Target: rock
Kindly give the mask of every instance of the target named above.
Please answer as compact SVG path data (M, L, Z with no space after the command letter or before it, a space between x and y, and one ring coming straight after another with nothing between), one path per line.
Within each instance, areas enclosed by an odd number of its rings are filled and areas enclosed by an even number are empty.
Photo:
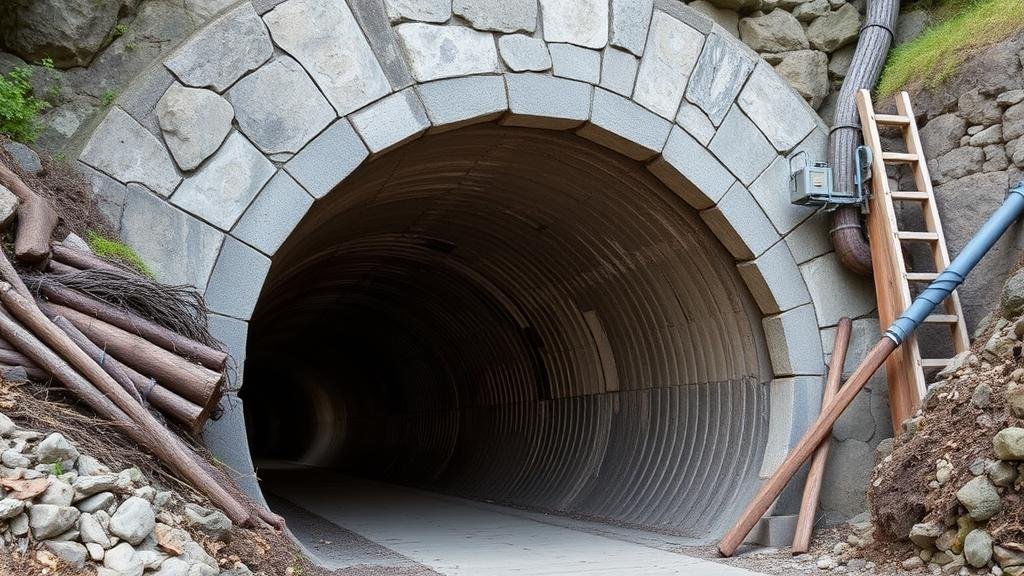
M1014 549L1010 549L1002 546L997 545L993 547L993 558L1001 567L1005 568L1013 566L1024 566L1024 551Z
M939 157L936 169L932 175L934 181L940 184L966 176L980 171L984 162L984 154L981 149L970 147L964 147L955 149Z
M191 537L183 530L158 522L155 527L154 532L157 547L163 551L173 555L179 555L183 553L187 544L192 541Z
M994 451L997 457L1003 460L1024 460L1024 428L1013 427L1003 429L994 436L993 441L993 445Z
M964 544L964 555L966 562L972 566L979 568L985 566L991 560L993 553L993 542L991 536L984 530L976 529L967 534Z
M832 53L829 61L828 70L830 78L838 80L845 78L850 66L855 50L855 46L847 46Z
M1001 106L1009 107L1024 101L1024 89L1017 89L1005 92L997 96L996 103Z
M216 559L209 555L201 545L193 541L189 541L185 543L183 553L178 557L192 564L202 564L207 566L216 570L218 566Z
M144 570L144 566L141 559L137 558L134 548L128 542L123 542L105 552L103 563L105 567L118 572L125 576L141 576Z
M171 195L180 180L169 153L156 137L120 108L115 106L109 112L96 130L80 156L82 162L107 174L123 183L136 182L164 197Z
M81 476L92 476L106 474L110 473L110 469L91 456L87 455L80 455L75 467Z
M550 69L552 64L546 43L542 40L521 34L512 34L499 37L498 42L499 51L502 59L513 72L534 71L544 71Z
M898 18L895 33L895 41L897 44L906 42L915 38L922 33L929 23L931 18L927 10L919 9L901 13Z
M117 475L111 474L100 474L102 475L89 476L83 475L79 477L71 484L75 490L77 500L102 492L108 492L117 490L120 488Z
M540 0L544 38L548 42L565 42L588 48L601 49L608 43L609 2L605 0ZM636 2L637 7L644 5Z
M4 437L9 436L18 428L11 419L4 414L0 413L0 437Z
M972 393L971 402L974 407L981 409L987 408L990 404L991 392L991 387L986 383L981 383L977 385Z
M102 492L92 495L77 502L76 506L81 512L93 513L102 510L107 510L115 503L116 499L112 492Z
M1002 118L1002 127L1003 137L1006 141L1013 140L1024 135L1024 102L1009 107L1005 112Z
M957 147L961 138L966 134L967 122L955 114L950 113L938 116L930 120L921 128L919 132L925 154L928 159L935 159Z
M504 32L509 33L522 31L527 32L532 32L536 29L537 21L537 3L533 0L454 0L452 7L452 12L468 21L472 27L479 30Z
M901 565L904 569L909 571L916 570L924 566L924 561L918 556L912 556L902 561Z
M127 499L118 507L116 512L111 516L109 530L112 535L119 537L133 545L139 544L155 528L155 515L150 503L143 499L134 496Z
M909 535L909 539L920 548L925 549L929 549L933 547L937 538L945 532L945 528L941 523L933 522L915 524L911 529Z
M739 18L738 14L733 10L721 8L706 0L696 0L688 4L689 7L705 15L735 38L739 38L738 26Z
M852 5L846 4L836 11L816 19L808 27L806 36L812 47L827 52L832 52L852 42L859 36L860 26L860 14Z
M49 541L44 543L44 548L55 555L55 556L76 567L81 568L85 565L87 554L85 546L76 542L61 542Z
M43 171L43 167L40 159L37 153L24 144L11 140L5 140L2 144L3 147L21 169L26 172L35 175L40 175Z
M781 54L781 61L773 68L781 76L814 108L819 108L829 90L828 71L828 60L826 55L822 52L814 50L800 50Z
M1024 417L1024 384L1012 380L1008 385L1005 392L1005 398L1008 408L1013 415L1017 417Z
M134 491L133 495L143 499L150 503L154 503L155 497L157 492L156 489L150 486L142 486Z
M73 507L39 504L33 506L28 510L30 527L33 535L37 540L45 540L66 532L77 522L80 514L79 510Z
M940 486L946 483L949 479L953 470L952 465L946 459L938 459L936 462L936 472L935 476L936 480Z
M1024 313L1024 269L1020 269L1007 279L1003 287L1000 304L1002 313L1006 317L1015 317Z
M970 141L970 146L981 147L993 144L998 144L1003 141L1002 132L1002 126L997 124L984 129L971 136Z
M836 560L829 556L825 555L819 558L816 563L817 567L821 570L831 570L837 567Z
M217 540L224 540L229 533L232 527L232 522L221 511L208 509L198 505L189 503L185 507L185 515L190 525L196 527Z
M101 546L104 550L110 548L113 544L108 534L101 524L94 515L87 513L83 513L79 519L79 530L82 543L93 543Z
M831 10L828 0L811 0L798 5L792 12L793 16L800 22L810 22L819 17L827 15Z
M51 478L49 485L42 495L39 496L38 503L45 504L50 504L60 506L71 506L74 496L74 490L71 485L63 481Z
M25 507L25 502L21 500L13 498L3 498L0 502L0 520L8 520L21 514Z
M157 104L155 111L165 141L175 161L182 170L193 170L218 149L230 130L234 112L233 107L223 98L210 90L184 87L176 82L166 91Z
M446 22L451 16L451 2L447 0L385 0L385 6L390 22L396 23L404 19L418 21L440 23Z
M29 458L17 451L12 449L8 449L0 453L0 463L9 468L29 468L32 464Z
M958 490L956 494L957 498L967 509L971 519L978 521L983 521L990 518L1001 510L1001 502L999 494L987 477L981 476L971 480Z
M479 73L491 73L499 71L499 64L494 42L491 34L463 27L441 26L417 23L400 24L395 28L399 41L407 56L414 77L421 82L443 78ZM446 47L446 53L439 53L436 49L440 44Z
M995 486L1006 487L1012 487L1017 478L1018 474L1017 469L1014 465L1004 461L997 461L992 463L987 467L986 471L991 481Z
M227 96L234 110L240 130L264 153L297 152L336 118L334 109L323 96L308 75L296 61L286 56L281 56L239 81L228 91ZM230 129L230 114L226 118L226 129Z
M1001 120L1003 113L995 100L981 93L977 88L961 95L958 100L958 109L961 117L965 118L968 123L985 126L989 126L997 123ZM1011 136L1006 139L1011 139L1015 136Z
M54 433L46 437L37 447L35 453L39 462L44 464L63 463L69 463L67 467L69 469L73 466L79 455L77 449L60 434Z
M267 30L259 16L250 3L244 3L202 29L165 61L165 65L185 85L199 88L210 87L221 93L246 73L259 67L271 57L273 49ZM290 53L290 46L281 46ZM309 17L318 16L311 11ZM316 19L319 25L324 23Z
M953 549L957 544L957 530L953 529L949 529L944 531L935 541L934 546L938 551L952 551L955 555L956 551Z
M51 58L56 66L63 68L87 65L93 57L106 43L110 32L116 23L119 10L119 2L88 0L33 0L29 2L17 2L5 3L3 16L0 20L0 37L5 48L30 62L36 62L44 58Z
M186 562L177 558L169 558L161 564L160 568L151 574L151 576L189 576L190 565Z
M155 550L140 550L136 550L136 558L143 563L144 569L149 570L156 570L169 556Z
M810 45L799 22L789 13L779 8L766 15L744 18L739 21L738 27L741 40L755 51L760 52L784 52L807 49Z
M96 562L99 562L103 560L105 553L105 549L98 544L92 543L87 543L84 545L88 553L90 559Z

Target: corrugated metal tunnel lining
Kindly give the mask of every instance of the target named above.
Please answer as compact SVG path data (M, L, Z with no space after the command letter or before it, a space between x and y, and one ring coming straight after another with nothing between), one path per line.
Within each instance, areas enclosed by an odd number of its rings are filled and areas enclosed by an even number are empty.
M316 205L276 255L249 331L247 378L243 393L254 456L339 468L349 473L482 499L659 529L700 538L717 533L756 484L767 432L769 367L760 316L727 253L693 210L656 180L644 166L570 134L486 124L421 138L364 166Z

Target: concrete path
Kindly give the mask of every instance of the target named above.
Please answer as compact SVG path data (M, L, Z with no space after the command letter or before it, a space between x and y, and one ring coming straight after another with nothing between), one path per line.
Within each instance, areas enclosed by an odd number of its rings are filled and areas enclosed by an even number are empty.
M689 575L712 576L754 576L754 572L703 560L640 543L569 527L563 518L557 523L538 521L535 514L389 485L354 479L327 472L306 470L301 474L278 471L264 473L271 481L268 486L276 495L421 565L448 576L561 575L645 576Z

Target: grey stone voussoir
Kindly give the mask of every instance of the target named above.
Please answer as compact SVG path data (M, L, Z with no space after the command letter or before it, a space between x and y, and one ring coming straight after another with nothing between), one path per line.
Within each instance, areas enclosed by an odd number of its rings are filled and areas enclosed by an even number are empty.
M310 75L333 106L339 115L343 116L389 93L392 87L347 3L328 0L288 0L263 16L275 42L299 62ZM310 26L310 21L316 22L315 26Z
M642 55L646 44L648 29L651 19L654 2L653 0L611 0L611 19L610 44L624 49L638 56Z
M686 89L691 74L697 62L706 37L697 30L659 10L655 10L648 37L646 49L640 63L633 99L649 109L667 119L674 119Z
M432 125L431 132L437 132L450 130L472 124L496 119L508 110L508 102L504 78L495 75L446 79L420 84L416 89Z
M590 121L578 130L577 134L607 147L633 159L642 161L647 160L659 153L664 147L672 127L671 123L628 99L597 87L594 94Z
M399 90L415 84L414 80L398 45L396 36L387 16L385 6L378 0L367 2L353 2L349 4L354 16L362 29L368 42L393 90ZM450 6L442 6L442 10L448 10Z
M500 71L496 46L492 34L464 27L435 25L420 23L404 23L395 28L399 40L410 66L414 77L421 82L451 77L482 73L495 73ZM445 50L439 50L438 46L443 46Z
M227 92L227 96L234 108L240 130L264 153L297 152L318 133L336 118L335 110L319 91L310 77L296 61L287 56L281 56L238 82Z
M555 129L573 128L589 119L593 89L591 85L581 82L533 73L505 75L509 104L509 113L500 123L507 125Z
M700 143L679 127L673 127L667 142L660 156L647 167L675 193L696 209L705 209L714 206L725 194L737 179Z
M453 13L465 19L473 27L480 30L504 32L532 32L536 30L537 24L537 0L454 0L452 7Z
M716 133L717 128L700 108L684 99L676 116L676 123L703 145L707 146Z
M274 52L265 25L249 2L244 2L202 29L165 61L165 66L174 73L183 84L194 87L209 87L219 92L224 91L243 75L265 63Z
M563 44L555 43L548 46L551 58L553 73L557 76L581 81L596 84L600 81L601 69L601 52L569 44Z
M349 116L352 124L372 153L380 154L418 137L430 127L430 122L414 88L409 88L391 95Z
M686 93L686 98L702 109L714 125L719 125L726 115L755 64L754 56L745 51L732 40L713 32L708 37L692 74Z
M436 23L443 23L450 19L452 12L452 0L384 0L386 14L391 22L395 23L405 20L409 20Z
M607 47L602 55L600 85L601 87L626 97L630 97L634 89L639 62L638 58L627 52L611 47Z
M184 181L170 200L173 204L224 230L230 229L258 192L274 173L275 167L240 133L234 132L226 140L217 153L206 162L201 169Z
M158 139L121 109L115 106L109 112L94 133L80 156L82 162L114 178L122 183L139 182L163 196L169 196L181 180L168 151Z
M540 0L542 14L544 37L546 41L568 43L590 48L601 49L608 43L609 29L609 0Z
M745 185L751 184L777 156L777 152L749 118L737 106L733 106L709 144L709 150Z
M256 248L268 256L272 256L309 209L314 200L285 170L279 170L269 181L246 210L233 229L231 235Z
M758 256L778 241L780 237L747 189L737 182L728 191L717 203L714 207L701 212L701 216L729 252L738 260L749 260ZM796 272L795 263L791 271Z
M777 231L782 234L786 234L815 212L814 208L799 206L792 204L789 197L790 168L788 160L782 156L777 156L764 172L749 186L751 194L771 221Z
M74 163L76 169L89 183L93 201L101 213L115 229L119 230L127 190L127 186L79 161Z
M762 322L766 337L773 370L777 376L802 375L819 375L824 372L823 353L813 306L807 303L777 315L764 318Z
M551 68L552 64L547 45L542 39L532 37L522 34L501 35L498 39L498 45L500 56L507 67L514 72L535 71L540 72Z
M211 312L242 320L248 320L251 316L262 288L263 282L270 267L270 259L252 248L229 236L225 239L223 247L218 257L205 292L205 300Z
M285 169L315 198L321 198L333 189L357 167L362 163L369 153L364 143L357 134L348 120L340 119L326 129L285 165Z
M787 152L804 139L816 127L815 115L800 96L793 91L766 63L761 62L755 68L736 101L739 105L779 152Z
M752 261L741 263L736 267L763 314L776 314L811 302L810 295L786 242L777 242L773 246Z
M877 306L875 298L874 285L871 279L854 273L843 266L835 252L831 252L800 265L800 271L809 290L821 326L836 325L842 317L856 318L871 313Z
M182 170L193 170L218 149L230 131L235 110L225 99L210 90L185 87L175 82L166 92L156 106L156 114L163 137L177 164Z
M248 322L217 314L211 314L207 315L210 335L222 344L229 355L233 364L234 370L228 373L234 377L229 378L228 385L229 391L237 391L242 387L244 379L244 370L246 354L246 344L248 328Z

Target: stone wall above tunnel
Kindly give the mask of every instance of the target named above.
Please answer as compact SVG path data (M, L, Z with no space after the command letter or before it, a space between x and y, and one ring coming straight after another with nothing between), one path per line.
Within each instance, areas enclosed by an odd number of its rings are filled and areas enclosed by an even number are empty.
M99 124L79 158L92 177L97 198L162 281L193 284L206 291L214 334L226 343L239 365L232 390L242 386L247 325L276 251L303 217L358 167L428 132L440 132L478 123L569 131L647 166L651 173L693 208L730 253L762 316L772 374L770 416L761 474L770 474L816 413L824 364L819 331L833 326L840 315L859 317L872 313L870 289L835 265L822 215L789 204L786 155L800 148L823 158L827 131L811 108L755 54L701 14L678 3L577 0L512 3L509 10L488 10L489 2L457 2L459 13L411 11L389 19L382 3L333 0L258 0L239 4L195 34L158 67L141 77ZM206 439L232 467L252 477L242 418L229 418L209 428ZM241 410L233 393L226 401L229 409Z

